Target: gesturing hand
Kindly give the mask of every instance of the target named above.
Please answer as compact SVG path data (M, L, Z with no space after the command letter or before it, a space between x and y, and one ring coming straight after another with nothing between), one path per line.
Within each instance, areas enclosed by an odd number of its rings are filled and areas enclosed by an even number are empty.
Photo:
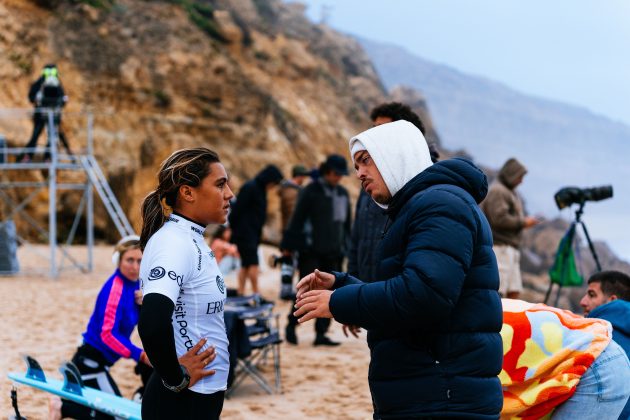
M187 352L180 357L179 358L179 363L185 367L191 379L190 378L189 388L201 379L207 376L214 375L217 371L206 369L206 368L216 357L215 347L208 347L205 351L200 351L207 341L204 337Z
M297 293L296 294L296 299L300 300L303 294L309 291L314 290L328 290L332 288L335 282L335 278L332 274L320 271L316 269L313 273L309 274L301 279L296 286Z
M294 313L294 316L298 318L298 322L302 323L315 318L332 318L333 316L329 308L330 298L333 292L328 290L312 290L304 293L295 305L297 309Z

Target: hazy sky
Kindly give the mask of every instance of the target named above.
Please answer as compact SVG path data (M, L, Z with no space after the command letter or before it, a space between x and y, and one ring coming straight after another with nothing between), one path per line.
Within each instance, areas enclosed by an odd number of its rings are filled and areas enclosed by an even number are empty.
M448 65L464 72L482 76L501 82L521 92L585 107L596 113L630 125L630 0L624 0L530 0L526 1L498 0L300 0L308 6L307 15L318 23L324 15L329 25L344 32L399 45L426 59Z

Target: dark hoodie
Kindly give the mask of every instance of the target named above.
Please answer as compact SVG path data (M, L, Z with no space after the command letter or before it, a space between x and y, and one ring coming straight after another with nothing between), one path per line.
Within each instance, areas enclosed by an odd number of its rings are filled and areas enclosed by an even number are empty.
M394 195L387 210L392 222L379 246L380 262L378 272L380 281L365 283L346 274L336 273L335 290L330 299L330 309L337 322L367 328L371 356L369 383L375 410L374 419L432 417L498 419L503 400L501 387L498 377L502 364L502 341L499 333L502 325L502 308L498 292L499 276L493 251L490 227L478 206L487 191L486 176L475 166L465 159L451 159L434 164L414 177Z
M480 205L487 218L492 229L494 245L507 245L516 248L520 247L522 232L525 222L523 206L520 198L514 190L518 184L517 181L527 172L526 169L518 160L511 158L502 167L496 179L491 185L486 198Z
M277 184L282 180L283 176L279 169L273 165L269 165L258 173L255 178L245 183L241 188L238 194L229 216L229 222L232 229L232 242L243 246L257 247L260 242L262 233L262 229L266 219L267 202L266 195L266 188L268 184L273 183Z

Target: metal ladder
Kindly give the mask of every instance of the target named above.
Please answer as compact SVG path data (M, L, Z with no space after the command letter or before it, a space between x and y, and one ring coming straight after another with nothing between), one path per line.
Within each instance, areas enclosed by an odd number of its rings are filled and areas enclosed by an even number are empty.
M135 233L133 229L107 181L98 163L93 155L82 155L80 158L81 163L86 172L90 181L94 186L98 193L109 215L113 221L121 237L124 237Z

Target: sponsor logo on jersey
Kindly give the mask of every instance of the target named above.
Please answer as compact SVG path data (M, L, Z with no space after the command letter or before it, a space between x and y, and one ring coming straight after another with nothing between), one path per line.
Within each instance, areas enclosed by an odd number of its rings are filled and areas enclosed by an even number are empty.
M209 252L209 256L213 259L217 258L215 256L215 254L212 250Z
M172 280L176 281L179 287L180 286L181 287L183 283L183 276L181 275L179 275L175 272L171 270L171 271L168 272L168 277Z
M205 230L202 230L194 226L191 226L191 230L199 234L199 235L203 235L204 231Z
M171 216L169 216L168 219L168 221L173 221L171 222L179 223L179 219L175 218Z
M214 314L218 313L223 312L224 308L224 300L220 300L220 301L209 302L207 305L207 314Z
M148 280L151 281L161 279L166 273L165 269L160 266L158 266L151 269L149 275Z
M202 253L201 249L200 248L195 239L193 239L193 242L196 248L198 253L198 257L197 270L200 271L201 271Z
M216 279L217 286L219 290L223 295L225 292L225 284L223 279L221 276L217 275L216 278Z
M190 350L194 345L194 344L191 338L188 334L187 312L185 306L185 301L184 303L180 294L177 300L174 311L175 324L174 328L179 334L184 343L187 350Z

